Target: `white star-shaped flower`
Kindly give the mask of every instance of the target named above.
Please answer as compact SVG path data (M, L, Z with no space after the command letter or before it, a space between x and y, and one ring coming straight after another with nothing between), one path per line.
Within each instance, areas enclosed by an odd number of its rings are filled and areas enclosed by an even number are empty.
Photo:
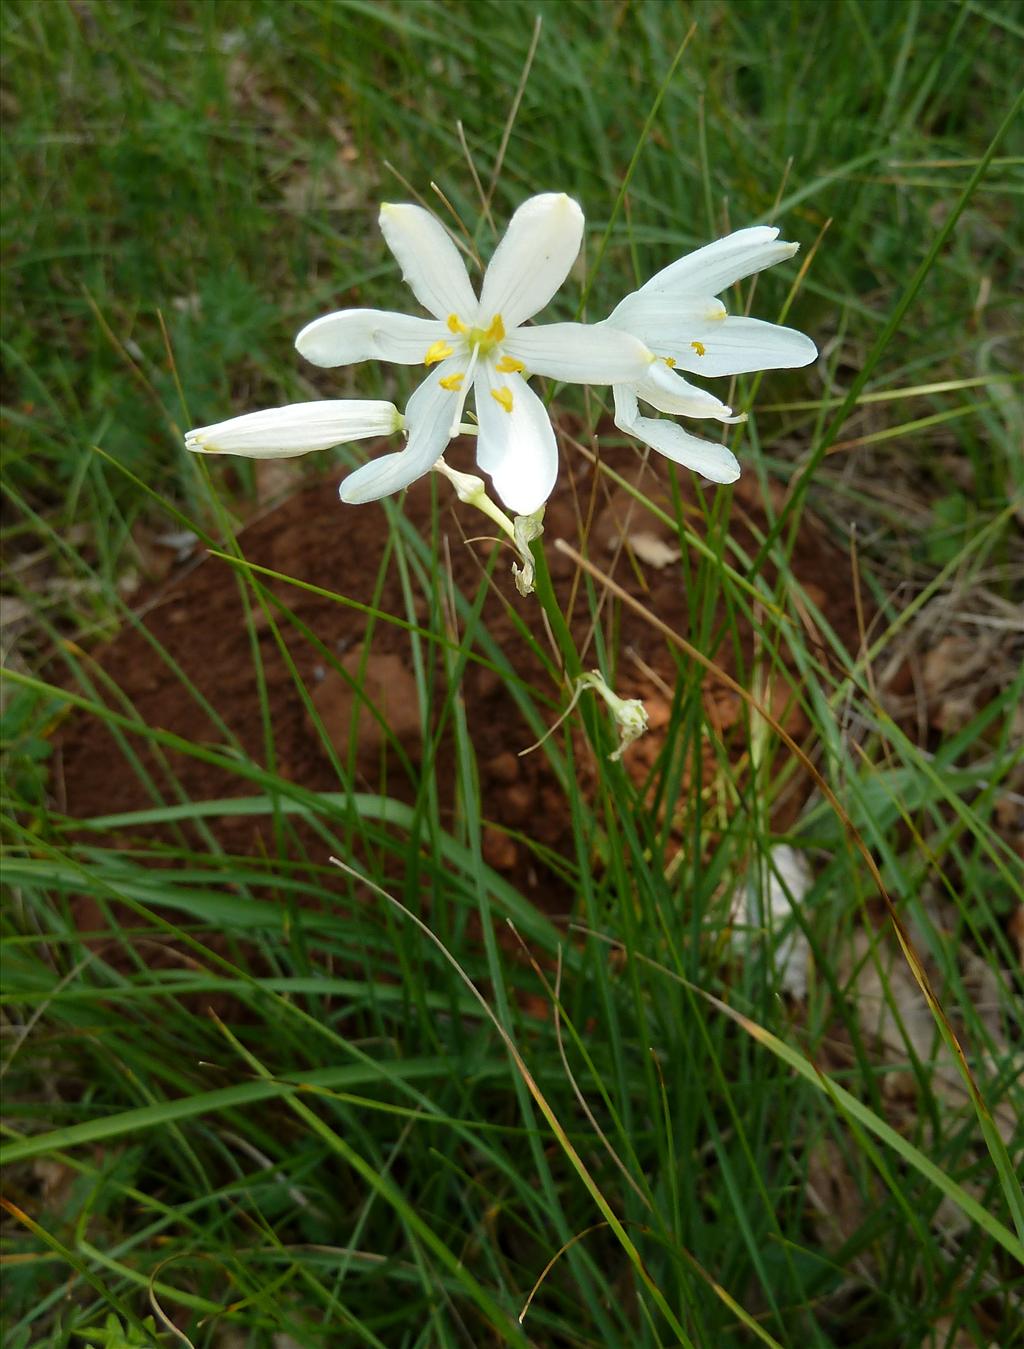
M557 477L558 458L554 433L543 403L527 384L529 375L545 375L564 382L598 384L641 381L654 358L635 336L610 326L558 323L535 327L522 326L550 301L568 274L582 243L584 220L580 206L566 194L533 196L516 211L486 270L478 299L456 246L441 224L427 211L415 205L383 205L379 216L382 232L416 298L434 317L427 319L378 310L346 310L318 319L299 332L295 346L304 357L320 366L333 367L375 358L427 368L427 376L409 400L405 415L408 442L402 450L367 463L344 480L339 493L344 502L361 503L398 491L432 468L457 430L469 392L473 393L478 424L477 460L507 507L517 514L532 514L547 500Z
M659 358L638 379L614 383L615 425L677 462L716 482L729 483L739 477L740 466L729 448L693 435L674 422L639 414L640 400L661 412L729 423L743 420L715 396L685 380L679 371L706 376L728 376L760 370L803 367L815 359L818 351L812 340L796 330L751 318L729 316L717 295L735 282L793 256L800 245L777 241L779 229L761 226L740 230L676 261L624 299L601 325L634 335Z

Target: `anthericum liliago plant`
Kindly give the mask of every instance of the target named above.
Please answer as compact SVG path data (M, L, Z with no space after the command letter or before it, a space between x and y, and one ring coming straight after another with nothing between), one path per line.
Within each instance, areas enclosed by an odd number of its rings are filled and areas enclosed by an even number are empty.
M809 364L817 354L813 341L794 330L747 317L730 317L717 295L735 282L793 256L799 245L779 241L776 228L756 227L738 231L672 263L621 301L604 322L526 325L556 294L579 254L585 222L580 206L564 193L532 196L518 208L491 259L477 296L456 243L437 219L416 204L383 204L379 215L383 235L428 318L372 309L348 309L318 318L299 331L295 346L305 358L324 368L376 359L425 368L425 377L409 399L403 415L388 401L326 400L260 411L186 433L189 450L264 458L293 456L351 441L405 431L405 447L367 462L341 482L340 499L349 504L365 503L403 489L434 467L449 477L461 499L477 506L510 537L522 561L514 576L522 594L534 588L532 542L540 533L543 508L556 482L559 452L546 408L527 381L535 374L574 384L612 385L617 427L714 482L728 483L739 477L739 462L726 446L695 436L674 421L640 414L640 403L666 414L733 424L744 419L713 394L687 380L683 373L712 377ZM616 698L597 671L584 676L575 652L561 652L577 689L595 688L613 708L624 748L647 725L640 708ZM442 457L452 437L464 432L477 435L476 461L515 520L487 497L482 479L450 470ZM472 391L476 424L462 421Z
M717 295L736 281L793 256L799 245L779 241L777 228L742 229L676 261L622 301L604 322L524 325L552 299L579 253L585 223L579 204L563 193L531 197L516 211L486 270L478 299L457 246L439 221L420 206L384 204L379 214L382 232L412 290L431 319L365 308L340 311L315 320L300 331L295 346L311 363L330 368L374 358L427 369L427 375L408 401L404 416L387 401L325 400L256 412L186 433L190 450L266 458L290 456L405 430L405 448L371 461L347 477L340 486L341 501L358 505L400 490L431 469L460 430L477 434L477 465L490 476L499 497L515 515L532 515L544 505L557 479L557 446L548 413L527 382L535 374L566 382L613 386L616 424L668 457L716 482L734 481L740 465L728 447L696 437L674 422L640 415L641 402L663 413L730 423L743 419L714 395L687 380L681 372L711 377L808 364L817 355L813 341L795 330L745 317L730 317ZM475 400L476 426L461 422L470 390Z

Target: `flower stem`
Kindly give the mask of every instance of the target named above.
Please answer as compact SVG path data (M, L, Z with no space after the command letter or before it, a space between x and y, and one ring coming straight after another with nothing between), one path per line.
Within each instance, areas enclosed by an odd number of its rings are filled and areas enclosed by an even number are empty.
M550 630L554 638L567 684L574 685L582 672L582 663L570 630L557 600L547 563L542 538L538 538L530 544L535 566L535 589L537 599L548 620Z

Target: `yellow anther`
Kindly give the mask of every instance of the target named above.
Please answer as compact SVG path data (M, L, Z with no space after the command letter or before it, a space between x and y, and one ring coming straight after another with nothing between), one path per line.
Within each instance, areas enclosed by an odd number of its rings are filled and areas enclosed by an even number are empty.
M676 359L669 356L661 358L664 362L668 368L673 369L676 365Z
M494 343L499 343L504 340L506 333L502 319L500 314L495 314L489 326L486 330L484 337Z
M450 331L454 334L466 334L469 330L468 326L459 318L457 314L453 313L447 317L447 325Z
M424 357L424 365L429 366L445 359L453 354L453 348L444 341L439 339L429 347Z
M690 345L697 355L701 357L705 356L706 352L705 346L700 342L695 340L690 343Z
M504 373L521 373L525 368L523 363L508 355L503 355L494 368L499 372Z
M507 413L511 414L513 407L513 397L512 390L506 386L496 389L490 390L491 396Z
M440 387L450 391L460 391L464 378L464 373L459 372L439 380Z

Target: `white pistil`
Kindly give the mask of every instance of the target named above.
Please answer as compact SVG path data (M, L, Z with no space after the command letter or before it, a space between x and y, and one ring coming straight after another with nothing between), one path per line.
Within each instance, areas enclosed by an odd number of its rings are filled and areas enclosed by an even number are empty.
M472 386L473 376L479 355L480 347L477 343L473 348L463 382L458 391L459 395L449 433L450 438L458 434L459 429L466 400L469 390Z

